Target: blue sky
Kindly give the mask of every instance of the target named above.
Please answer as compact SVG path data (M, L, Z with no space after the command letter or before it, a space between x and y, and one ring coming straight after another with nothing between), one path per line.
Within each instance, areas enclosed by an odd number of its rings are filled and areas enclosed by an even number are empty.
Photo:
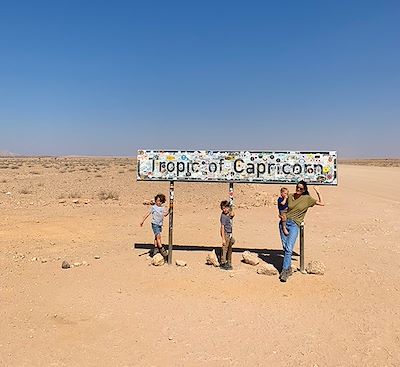
M137 148L174 149L337 150L340 157L400 157L400 1L306 1L217 1L200 0L170 1L10 1L0 1L0 150L27 155L136 155Z

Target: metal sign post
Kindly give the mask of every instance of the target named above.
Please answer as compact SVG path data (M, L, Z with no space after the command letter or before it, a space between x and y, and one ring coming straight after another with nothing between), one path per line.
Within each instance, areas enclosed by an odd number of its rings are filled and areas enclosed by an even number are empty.
M172 259L173 239L173 215L174 195L174 181L170 181L169 200L169 227L168 248L168 264L172 264Z
M304 223L303 221L300 225L300 272L304 274L305 273L304 256Z
M229 199L231 207L233 206L233 193L234 195L233 186L233 182L230 182L229 185Z

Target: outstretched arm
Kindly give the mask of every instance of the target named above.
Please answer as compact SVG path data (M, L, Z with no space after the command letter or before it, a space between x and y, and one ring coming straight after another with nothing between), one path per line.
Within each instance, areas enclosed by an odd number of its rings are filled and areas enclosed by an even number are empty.
M317 187L315 186L313 187L315 191L318 198L317 202L316 200L316 205L322 206L326 205L325 204L319 191Z
M141 223L140 222L140 226L144 226L143 225L145 221L151 213L150 210L144 217Z

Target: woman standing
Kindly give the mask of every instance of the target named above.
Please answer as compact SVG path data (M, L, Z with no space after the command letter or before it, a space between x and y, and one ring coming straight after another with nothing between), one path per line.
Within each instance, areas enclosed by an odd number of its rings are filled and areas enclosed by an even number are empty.
M282 282L287 282L288 277L292 275L291 264L291 258L298 234L300 225L303 221L308 208L312 207L315 205L325 206L320 193L315 185L314 187L318 200L310 196L307 185L305 181L299 181L296 187L296 191L294 194L290 194L288 198L288 206L286 228L289 233L285 236L281 224L279 226L281 240L284 252L284 256L282 270L279 277Z

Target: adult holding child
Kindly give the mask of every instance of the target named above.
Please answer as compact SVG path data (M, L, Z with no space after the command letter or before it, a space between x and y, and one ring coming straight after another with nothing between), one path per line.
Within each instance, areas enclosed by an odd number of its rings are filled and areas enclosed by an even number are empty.
M292 275L291 264L291 259L293 251L298 235L300 227L309 208L315 205L325 206L320 193L316 186L313 187L317 195L318 199L313 198L309 193L307 184L304 180L297 182L296 189L296 193L288 195L288 209L286 215L286 227L288 234L286 235L282 226L282 222L279 223L280 236L284 252L283 264L279 279L283 282L287 281L288 277Z

